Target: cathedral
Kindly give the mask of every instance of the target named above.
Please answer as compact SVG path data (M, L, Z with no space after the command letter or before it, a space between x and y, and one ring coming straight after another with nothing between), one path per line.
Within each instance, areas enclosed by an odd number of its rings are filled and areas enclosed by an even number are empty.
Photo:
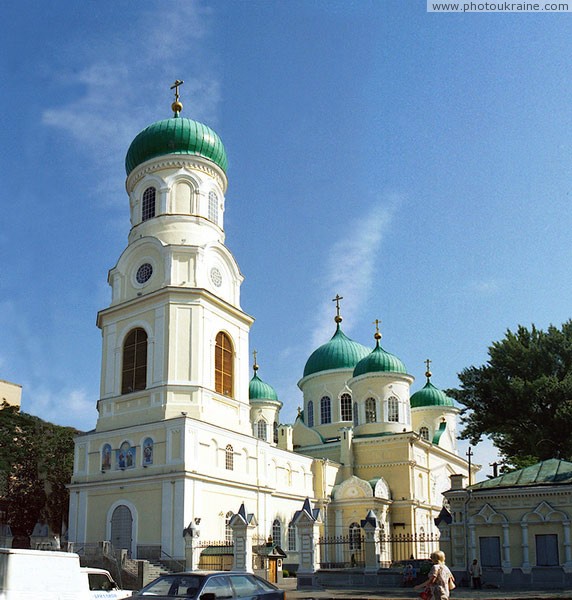
M456 445L458 410L451 399L433 385L428 367L426 385L411 395L413 380L402 361L382 347L378 329L369 347L344 335L338 295L330 340L309 355L299 383L304 405L293 424L280 423L281 402L273 388L260 377L256 359L250 367L249 331L254 319L241 307L240 292L243 276L235 259L225 245L224 227L227 159L221 138L209 127L183 116L176 81L172 117L150 124L130 143L125 162L131 226L126 247L107 277L111 290L111 304L99 312L97 322L102 334L102 363L96 428L76 438L73 476L70 486L69 541L81 545L107 540L133 558L168 557L185 560L184 532L190 523L199 523L202 540L231 540L230 520L242 504L255 518L258 539L270 538L288 554L288 563L296 563L299 546L292 518L307 500L319 511L322 536L352 535L372 510L383 532L424 535L438 534L435 524L452 474L468 475L469 464L459 456Z

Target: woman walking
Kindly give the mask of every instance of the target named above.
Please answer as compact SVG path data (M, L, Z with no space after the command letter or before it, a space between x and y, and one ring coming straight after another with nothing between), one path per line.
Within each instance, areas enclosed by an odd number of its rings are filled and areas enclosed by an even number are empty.
M454 577L445 563L445 555L441 550L431 553L430 558L433 564L426 581L414 587L414 589L423 589L425 593L421 596L427 600L447 600L450 596L450 591L455 588Z

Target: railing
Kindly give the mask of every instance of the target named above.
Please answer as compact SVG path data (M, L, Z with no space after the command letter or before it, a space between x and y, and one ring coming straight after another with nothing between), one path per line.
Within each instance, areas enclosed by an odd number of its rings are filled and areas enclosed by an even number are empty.
M234 543L227 541L202 541L197 545L201 550L199 562L199 569L228 571L232 569L234 558Z
M430 554L439 548L439 535L413 534L408 533L404 534L380 534L376 541L378 549L378 554L389 563L403 560L429 558Z
M317 549L319 553L319 558L320 568L325 569L344 569L361 567L365 567L364 556L364 539L362 535L352 534L353 535L342 536L320 537L317 543Z

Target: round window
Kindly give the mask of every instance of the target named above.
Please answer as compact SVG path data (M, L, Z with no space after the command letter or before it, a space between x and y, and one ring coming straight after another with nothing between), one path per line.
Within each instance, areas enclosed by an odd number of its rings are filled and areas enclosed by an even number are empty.
M136 279L138 283L142 284L148 281L153 273L153 269L151 264L145 263L138 268L136 275Z
M210 272L211 280L216 287L220 287L222 284L222 275L219 269L215 267L213 267Z

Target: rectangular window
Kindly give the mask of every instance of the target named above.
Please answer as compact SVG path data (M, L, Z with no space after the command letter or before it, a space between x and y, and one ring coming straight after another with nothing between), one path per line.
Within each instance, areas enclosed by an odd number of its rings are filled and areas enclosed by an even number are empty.
M500 537L496 536L488 536L486 537L479 537L480 554L481 567L501 567L500 541Z
M555 534L540 534L535 536L536 546L536 562L537 566L559 566L558 551L558 536Z

